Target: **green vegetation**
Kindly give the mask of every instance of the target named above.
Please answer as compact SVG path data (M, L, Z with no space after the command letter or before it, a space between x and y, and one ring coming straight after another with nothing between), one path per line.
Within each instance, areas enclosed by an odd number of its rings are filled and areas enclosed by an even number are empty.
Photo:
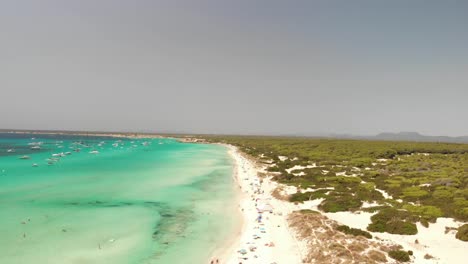
M336 229L341 232L355 236L361 236L365 237L369 239L372 239L372 235L369 232L361 230L362 229L350 228L349 226L343 225L341 225L336 228Z
M468 224L464 224L458 228L458 231L456 235L456 238L463 241L468 241Z
M417 234L417 226L412 222L418 220L416 216L411 213L407 211L398 210L393 208L388 208L382 210L376 214L371 217L372 223L366 228L370 231L375 232L387 232L393 234L412 235Z
M320 198L324 199L318 209L329 212L364 210L364 211L377 212L368 228L371 231L401 234L415 234L417 230L415 223L419 221L426 227L440 217L450 217L460 221L468 222L468 144L413 142L367 141L351 140L299 138L259 137L212 136L204 138L212 142L221 142L238 146L241 150L268 166L268 171L272 172L275 180L281 183L298 187L298 192L288 198L293 202L301 202ZM360 208L364 202L379 204L371 208ZM290 171L294 166L301 166L301 169ZM387 193L390 197L386 199L381 192ZM299 191L312 188L305 192Z
M333 195L327 196L327 198L320 204L318 208L326 212L334 212L354 210L359 209L362 204L362 202L357 198L351 195L343 194L344 193L339 193L334 196Z
M303 209L299 211L300 213L305 214L319 214L321 213L313 210L307 209Z
M400 250L393 250L388 253L390 257L398 261L402 262L406 262L410 261L410 254L408 252Z

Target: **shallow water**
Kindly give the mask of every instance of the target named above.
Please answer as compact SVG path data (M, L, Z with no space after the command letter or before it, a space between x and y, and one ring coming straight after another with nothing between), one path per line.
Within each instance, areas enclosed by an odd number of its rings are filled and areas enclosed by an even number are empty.
M232 182L232 164L225 148L217 145L183 144L171 139L126 139L66 136L13 135L0 134L0 263L204 263L211 255L214 249L230 236L236 228L233 216L235 212L235 191ZM31 150L32 143L42 142L39 150ZM24 155L28 155L31 159L19 159ZM7 152L12 148L16 152Z

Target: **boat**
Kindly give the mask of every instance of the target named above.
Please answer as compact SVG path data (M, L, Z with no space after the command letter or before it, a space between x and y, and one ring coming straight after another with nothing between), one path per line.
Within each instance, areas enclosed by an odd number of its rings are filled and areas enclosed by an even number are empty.
M71 155L73 153L69 152L65 152L65 155Z
M26 155L23 156L19 158L22 159L26 159L24 160L29 159L30 159L30 157Z
M34 163L33 165L32 163L32 167L38 167L38 164Z
M8 148L7 153L12 153L16 151L13 149L9 149Z
M99 151L95 150L88 152L91 154L99 154Z
M33 146L29 149L34 150L39 150L42 148L40 146L36 145L37 146Z

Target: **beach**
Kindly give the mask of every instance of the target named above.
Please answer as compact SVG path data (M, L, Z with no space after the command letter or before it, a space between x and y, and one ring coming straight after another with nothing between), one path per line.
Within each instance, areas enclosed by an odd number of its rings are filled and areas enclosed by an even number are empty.
M294 187L281 185L272 180L271 174L265 173L265 167L260 166L232 145L226 145L229 153L234 162L234 177L238 190L238 209L241 215L242 225L229 242L221 249L217 250L211 261L230 264L249 263L324 263L317 260L303 261L309 253L311 246L318 250L328 250L328 246L338 241L338 238L326 237L322 240L314 241L300 237L297 231L290 227L289 216L294 212L306 209L317 211L322 199L317 199L296 204L273 197L272 192L279 186L283 195L289 195L299 190ZM448 218L441 218L427 228L418 223L418 234L410 236L371 232L374 238L368 240L355 239L373 250L381 252L382 247L394 247L400 245L406 250L411 250L414 254L411 258L411 263L432 264L460 264L465 263L466 243L455 238L453 229L447 232L446 227L456 228L463 224ZM344 225L365 230L373 213L365 213L340 212L336 213L322 213L320 217L332 225ZM352 241L353 237L346 236L340 243ZM387 257L385 263L398 263L394 260ZM344 235L334 231L339 237Z
M219 251L220 255L212 257L214 260L219 259L220 263L234 264L245 263L301 263L301 255L299 243L295 238L288 226L287 215L293 211L288 202L278 200L271 196L271 192L276 188L277 184L268 178L261 178L258 176L259 168L233 146L227 146L228 151L234 162L235 169L234 176L239 192L239 201L238 208L242 218L241 231L237 233L232 241L231 245ZM261 214L261 220L258 219Z

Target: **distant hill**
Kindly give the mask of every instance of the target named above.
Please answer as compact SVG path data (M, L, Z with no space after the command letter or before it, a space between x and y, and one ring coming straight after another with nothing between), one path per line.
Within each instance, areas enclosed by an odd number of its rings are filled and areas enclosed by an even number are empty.
M362 136L342 135L336 134L331 136L337 138L360 139L380 140L397 141L407 141L428 142L433 142L456 143L468 143L468 136L453 137L445 136L431 136L423 135L417 132L402 132L396 133L384 132L386 133L381 133L375 136Z
M462 143L468 143L468 136L455 137L443 136L428 136L415 132L401 132L399 133L381 133L375 136L376 139L385 140L392 140L413 141L436 142Z

